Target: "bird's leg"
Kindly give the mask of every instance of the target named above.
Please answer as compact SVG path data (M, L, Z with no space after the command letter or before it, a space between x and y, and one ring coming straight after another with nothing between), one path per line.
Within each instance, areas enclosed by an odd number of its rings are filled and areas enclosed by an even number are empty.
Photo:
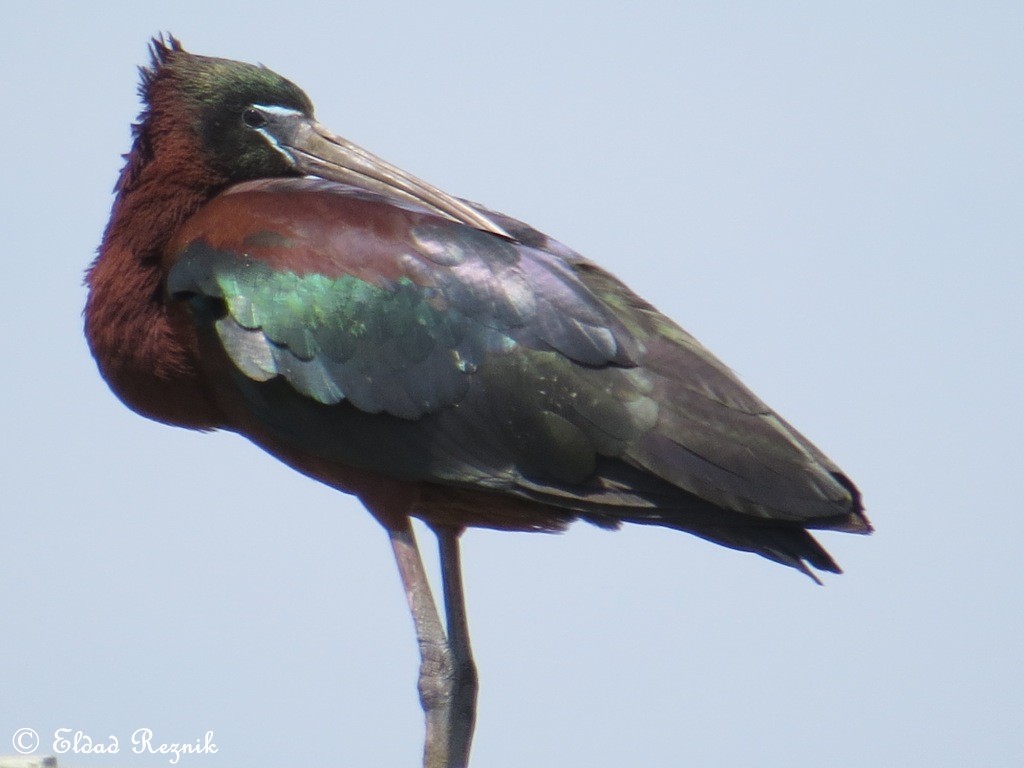
M448 634L448 646L451 654L452 668L451 723L449 733L451 766L467 766L475 725L478 678L470 643L461 569L459 542L462 529L447 527L439 527L434 530L438 536Z
M418 688L426 720L426 736L424 750L424 768L466 768L475 715L476 677L469 651L460 575L458 571L458 530L445 529L437 534L440 538L445 597L450 606L457 602L454 612L449 606L449 626L457 640L450 644L442 626L411 525L407 517L387 527L414 623L421 656Z

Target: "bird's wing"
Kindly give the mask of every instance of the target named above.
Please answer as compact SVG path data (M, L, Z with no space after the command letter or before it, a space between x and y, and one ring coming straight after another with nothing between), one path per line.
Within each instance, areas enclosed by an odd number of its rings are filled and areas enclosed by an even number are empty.
M516 243L337 185L300 179L248 183L216 198L186 224L170 251L168 290L173 297L190 302L196 323L214 335L233 365L232 383L255 417L278 437L327 458L405 478L509 492L613 520L664 517L661 510L691 506L695 514L717 507L754 518L855 529L859 506L854 488L825 457L773 413L695 340L596 266L560 246L546 246L521 226Z

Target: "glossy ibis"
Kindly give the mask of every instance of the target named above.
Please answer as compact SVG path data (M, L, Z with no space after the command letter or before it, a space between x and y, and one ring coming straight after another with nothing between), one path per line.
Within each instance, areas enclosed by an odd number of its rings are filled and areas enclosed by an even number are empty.
M426 766L467 764L475 716L476 680L464 609L457 540L466 526L553 532L578 519L611 529L625 522L674 528L802 570L840 571L807 529L869 532L857 488L836 465L742 385L728 369L690 335L594 263L519 221L445 193L337 136L315 121L311 101L297 86L264 67L190 54L172 37L153 40L151 65L141 71L143 105L98 256L87 272L86 336L103 376L124 404L150 419L193 429L232 429L307 476L359 497L389 533L421 647L419 690L427 722ZM411 529L410 515L426 521L439 537L447 627L440 621Z

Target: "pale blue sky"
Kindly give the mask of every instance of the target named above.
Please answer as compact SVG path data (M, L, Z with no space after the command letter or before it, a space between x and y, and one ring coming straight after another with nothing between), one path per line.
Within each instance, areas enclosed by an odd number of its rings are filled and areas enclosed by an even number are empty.
M1018 766L1024 763L1021 511L1024 291L1024 7L1017 3L690 3L427 3L197 3L15 4L2 24L5 256L3 425L4 487L0 525L0 755L18 727L81 729L100 739L149 726L165 741L195 740L211 729L221 752L181 762L198 767L316 763L358 767L416 765L422 738L413 634L386 537L356 502L293 473L232 435L198 435L148 422L125 410L101 382L81 337L82 273L99 241L137 107L136 81L150 35L169 29L195 52L263 62L306 88L326 126L437 185L530 222L609 268L716 351L760 395L833 457L862 487L875 537L821 536L847 572L818 588L795 572L667 530L631 529L612 534L579 525L562 537L471 532L463 540L469 611L482 684L474 766L492 768L528 766ZM162 766L167 758L130 755L63 757L62 766Z

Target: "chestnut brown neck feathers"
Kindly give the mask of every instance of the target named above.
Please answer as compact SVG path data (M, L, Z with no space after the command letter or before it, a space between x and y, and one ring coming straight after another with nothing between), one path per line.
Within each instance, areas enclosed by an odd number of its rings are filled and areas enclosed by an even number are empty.
M168 43L154 42L152 70L143 70L140 92L147 104L133 130L134 142L118 181L111 217L97 255L85 275L89 293L85 311L85 333L101 372L115 393L131 408L155 420L196 428L217 427L217 418L206 397L196 369L194 332L164 295L161 256L171 236L183 222L227 183L227 179L205 163L199 137L179 115L187 108L170 88L168 66L180 47L173 37Z

